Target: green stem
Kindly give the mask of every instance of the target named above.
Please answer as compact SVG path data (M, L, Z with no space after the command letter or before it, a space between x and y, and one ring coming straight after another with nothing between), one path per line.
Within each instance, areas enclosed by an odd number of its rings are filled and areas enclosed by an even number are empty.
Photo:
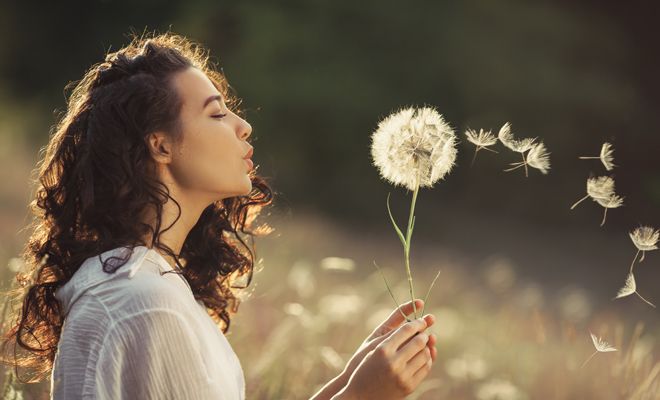
M390 295L395 304L396 307L407 322L410 322L410 319L402 312L401 307L395 297L389 285L385 276L380 268L376 263L374 259L374 264L378 270L382 277L384 281Z
M407 233L405 243L404 245L405 263L406 270L409 284L411 300L413 303L413 308L414 318L417 319L417 311L415 303L414 291L411 271L410 268L410 259L409 261L411 239L413 228L413 223L415 206L417 197L419 190L419 176L418 174L416 181L415 189L413 193L410 210Z
M424 311L427 303L428 297L435 283L439 276L441 271L439 270L432 282L430 286L424 299L424 304L421 313L422 316L424 316Z

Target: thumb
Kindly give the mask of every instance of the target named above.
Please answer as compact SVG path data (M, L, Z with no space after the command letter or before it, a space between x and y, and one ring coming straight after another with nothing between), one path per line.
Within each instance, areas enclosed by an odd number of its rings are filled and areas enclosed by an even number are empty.
M412 301L408 301L400 306L399 308L394 309L389 316L374 332L374 336L383 334L389 331L393 330L397 328L406 321L403 315L406 315L406 319L411 314L412 314L414 310ZM424 301L420 299L416 299L414 307L419 311L424 306Z

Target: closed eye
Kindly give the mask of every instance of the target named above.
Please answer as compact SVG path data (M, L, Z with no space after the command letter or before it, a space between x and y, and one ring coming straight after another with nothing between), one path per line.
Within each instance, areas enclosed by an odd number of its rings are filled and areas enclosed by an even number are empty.
M226 113L222 113L224 114L219 114L213 115L210 117L217 119L221 119L227 115Z

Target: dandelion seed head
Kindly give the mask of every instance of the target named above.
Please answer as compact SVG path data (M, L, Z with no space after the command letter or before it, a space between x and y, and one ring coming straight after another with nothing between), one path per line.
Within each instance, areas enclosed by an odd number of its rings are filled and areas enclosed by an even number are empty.
M635 246L641 251L647 251L654 250L658 249L657 244L660 238L660 231L648 226L640 226L630 233L629 234L630 237Z
M629 273L623 287L619 289L619 290L616 296L617 299L620 298L628 296L636 292L636 282L633 273Z
M508 148L516 152L524 153L532 148L536 141L536 138L527 138L519 140L514 138L513 134L511 131L511 124L507 121L500 129L498 133L498 137L501 142Z
M607 342L598 337L592 333L590 331L590 333L594 346L598 352L610 352L617 351L617 349L612 346Z
M373 159L373 164L377 167L382 178L397 186L402 186L414 191L418 178L420 187L429 187L449 173L454 165L457 153L456 144L456 136L453 129L435 109L431 107L413 108L409 107L400 110L383 119L376 130L372 135L371 154Z
M613 149L611 143L605 142L602 146L600 154L600 159L603 164L608 171L612 170L616 166L613 162Z
M498 138L493 135L491 131L485 131L481 128L478 134L476 131L471 129L467 129L465 133L469 141L477 146L482 147L486 147L491 146L497 143Z
M550 167L549 153L546 148L542 141L538 143L534 144L527 155L527 163L532 167L539 169L543 174L547 174Z
M594 200L601 199L608 200L614 195L615 187L615 182L611 177L607 176L601 176L587 179L587 194Z

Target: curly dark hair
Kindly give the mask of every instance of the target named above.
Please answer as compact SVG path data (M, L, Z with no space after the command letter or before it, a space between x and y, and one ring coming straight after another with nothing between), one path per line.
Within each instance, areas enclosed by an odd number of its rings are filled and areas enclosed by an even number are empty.
M176 260L177 268L169 272L180 273L189 283L197 300L202 300L210 315L225 333L230 329L230 315L237 312L240 301L233 289L246 289L252 279L255 255L254 237L270 233L273 229L266 224L254 227L256 218L262 209L273 202L273 193L265 179L250 171L252 190L248 195L227 198L214 202L204 209L198 221L187 236L179 255L159 241L159 235L170 227L161 229L162 205L170 199L181 209L166 187L150 171L153 162L145 141L146 135L159 129L179 138L181 134L179 118L182 101L170 81L174 74L193 66L205 73L237 114L244 114L238 107L240 103L222 72L217 69L205 48L185 37L169 33L133 36L130 44L106 55L105 60L90 67L81 79L66 86L68 90L75 85L67 101L67 109L52 128L48 144L37 167L36 194L29 206L35 217L30 237L21 256L27 267L25 271L17 273L15 286L7 293L23 305L20 309L11 312L8 325L3 331L2 362L14 367L18 378L18 366L34 371L33 379L19 382L28 383L43 381L51 372L65 316L54 294L55 290L68 281L86 259L121 246L133 247L146 244L144 238L151 237L151 243ZM140 216L148 206L158 211L155 227L142 222ZM113 273L124 263L105 265L111 258L103 263L105 273ZM236 286L236 280L247 274L247 284ZM241 234L250 235L252 246L247 245ZM12 356L5 356L11 344L14 350ZM16 354L19 345L25 354Z

